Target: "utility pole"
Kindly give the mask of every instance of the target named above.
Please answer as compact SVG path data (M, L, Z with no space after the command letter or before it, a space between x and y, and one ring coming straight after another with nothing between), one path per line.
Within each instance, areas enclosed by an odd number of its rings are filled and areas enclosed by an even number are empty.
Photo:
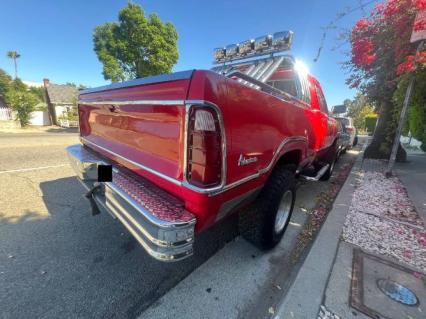
M395 134L395 137L391 154L390 158L388 162L388 166L385 172L386 177L388 177L392 176L392 170L395 162L396 156L400 142L401 133L404 125L405 123L405 118L408 107L408 105L412 90L414 83L414 77L413 75L410 79L406 92L404 99L397 130Z

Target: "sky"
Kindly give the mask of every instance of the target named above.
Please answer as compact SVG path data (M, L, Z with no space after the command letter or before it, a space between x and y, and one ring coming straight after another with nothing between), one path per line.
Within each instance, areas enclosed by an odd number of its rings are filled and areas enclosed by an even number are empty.
M320 58L317 62L313 61L319 48L324 27L347 7L358 7L361 0L236 0L232 1L220 0L211 1L181 0L133 0L142 6L146 14L157 13L162 20L172 22L175 26L179 35L178 46L180 58L173 71L181 71L191 69L208 69L212 67L212 49L278 31L289 30L294 31L294 41L290 53L305 63L312 74L318 78L321 83L329 105L341 104L344 99L353 97L356 92L344 85L348 74L342 67L342 62L347 61L349 48L346 43L338 49L332 49L340 43L337 39L337 31L328 32ZM117 20L118 11L127 4L127 0L1 0L0 9L0 68L14 75L13 61L5 56L8 50L15 50L22 55L18 62L18 76L24 81L41 82L43 78L49 78L52 83L60 83L72 82L92 87L107 84L102 75L102 66L93 50L92 34L95 27L106 22ZM350 28L364 13L359 9L338 22L340 28Z

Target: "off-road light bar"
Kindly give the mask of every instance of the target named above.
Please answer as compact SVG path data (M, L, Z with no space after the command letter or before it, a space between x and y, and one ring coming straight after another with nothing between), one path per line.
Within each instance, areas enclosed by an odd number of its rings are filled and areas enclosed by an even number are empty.
M232 44L222 48L218 48L214 49L214 63L218 64L241 59L284 51L289 50L291 46L293 35L293 31L283 31L281 32L277 32L272 35L267 35L244 41L237 44Z

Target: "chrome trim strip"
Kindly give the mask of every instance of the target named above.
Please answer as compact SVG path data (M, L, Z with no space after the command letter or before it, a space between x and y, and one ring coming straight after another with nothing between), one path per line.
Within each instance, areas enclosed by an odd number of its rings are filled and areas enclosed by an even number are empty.
M162 178L176 185L181 186L182 182L150 168L125 157L114 152L110 150L98 145L95 143L90 141L83 137L81 137L81 140L100 149L113 155L129 163L142 169L147 171L152 174Z
M282 142L274 153L274 155L268 166L265 167L261 169L256 173L245 177L230 184L225 185L223 189L221 191L214 194L215 195L228 190L235 187L254 179L258 177L272 169L273 165L284 146L289 143L292 142L300 141L307 142L306 138L302 136L297 136L295 137L289 137L283 140L283 142Z
M187 79L191 79L194 70L188 70L186 71L177 72L170 74L164 74L160 75L141 78L117 83L113 83L109 85L102 86L94 88L90 88L80 91L80 95L116 89L129 87L141 85L154 83L158 83L172 81Z
M303 142L307 142L307 138L303 136L291 136L293 137L288 137L283 140L277 149L274 153L272 160L270 162L267 167L264 168L259 171L262 174L270 170L271 169L279 154L285 145L291 142L296 142L298 141Z
M187 100L186 103L185 126L184 131L184 165L183 169L184 173L184 179L182 183L183 186L197 192L202 193L213 193L222 189L226 185L227 166L226 159L227 161L226 146L226 136L222 113L219 107L215 104L211 102L203 100ZM191 107L196 105L201 106L205 106L213 108L217 114L219 122L221 133L221 144L222 160L221 179L221 183L217 186L209 188L202 188L195 186L191 184L187 181L187 167L188 161L187 156L188 144L187 146L188 139L188 135L189 115Z
M79 99L78 104L97 105L183 105L185 104L185 100L142 100L122 101L116 101L110 100L100 101L96 101L80 100Z

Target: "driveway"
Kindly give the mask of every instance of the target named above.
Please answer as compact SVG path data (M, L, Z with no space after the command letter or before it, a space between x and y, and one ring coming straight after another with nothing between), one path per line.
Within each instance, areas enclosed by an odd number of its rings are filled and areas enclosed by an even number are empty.
M0 134L0 318L135 318L208 259L208 269L202 267L197 270L197 276L206 277L207 271L229 269L229 275L212 278L217 286L226 288L233 282L239 290L229 296L235 299L224 300L229 294L219 290L212 294L211 287L204 287L201 293L206 294L211 303L204 309L210 309L220 299L231 317L249 310L260 291L268 294L270 278L279 276L283 286L294 276L295 265L285 262L296 245L296 239L307 217L306 211L315 205L318 196L331 183L309 183L301 186L291 226L279 247L271 253L265 255L237 236L236 218L232 217L196 239L195 256L178 263L162 263L150 258L120 224L105 213L92 218L89 204L83 197L84 191L67 162L64 149L67 145L78 142L77 134L66 133L38 133L34 134ZM230 274L239 274L239 266L244 266L244 272L253 274L247 284L239 282L239 276L233 278ZM185 298L194 298L200 291L189 286L185 293ZM346 154L340 165L357 155ZM260 308L267 304L261 303Z

